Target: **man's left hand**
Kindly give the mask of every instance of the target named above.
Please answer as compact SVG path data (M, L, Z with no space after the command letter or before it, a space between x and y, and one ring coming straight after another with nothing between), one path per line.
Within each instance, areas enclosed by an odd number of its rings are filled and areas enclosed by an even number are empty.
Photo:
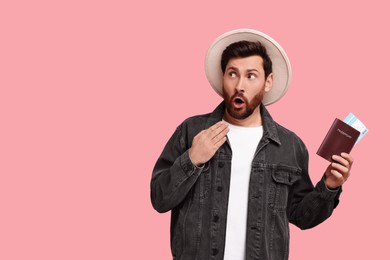
M329 165L325 173L325 183L328 188L332 189L336 189L340 186L345 183L350 175L351 168L353 163L353 159L349 154L345 153L341 153L341 156L335 155L332 156L333 162Z

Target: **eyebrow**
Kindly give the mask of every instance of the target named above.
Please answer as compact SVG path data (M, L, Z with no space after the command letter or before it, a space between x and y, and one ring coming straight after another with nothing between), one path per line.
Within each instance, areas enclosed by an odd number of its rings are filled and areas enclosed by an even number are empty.
M230 66L225 69L227 70L232 69L238 71L240 70L236 67L234 66ZM247 69L246 72L258 72L258 73L260 72L256 69Z

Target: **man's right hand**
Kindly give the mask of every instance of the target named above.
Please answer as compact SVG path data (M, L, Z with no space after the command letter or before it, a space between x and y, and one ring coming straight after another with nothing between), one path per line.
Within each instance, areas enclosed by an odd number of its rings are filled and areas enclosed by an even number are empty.
M189 156L193 164L197 166L201 166L212 158L216 152L223 144L227 139L226 135L229 131L228 125L220 120L219 122L207 129L203 130L194 137L191 148L189 150Z

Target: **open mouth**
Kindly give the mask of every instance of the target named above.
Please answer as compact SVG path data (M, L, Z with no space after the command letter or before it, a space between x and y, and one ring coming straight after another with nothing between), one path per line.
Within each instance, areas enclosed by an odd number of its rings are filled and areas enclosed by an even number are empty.
M244 100L242 98L236 97L236 99L235 97L233 101L234 103L239 105L244 104Z

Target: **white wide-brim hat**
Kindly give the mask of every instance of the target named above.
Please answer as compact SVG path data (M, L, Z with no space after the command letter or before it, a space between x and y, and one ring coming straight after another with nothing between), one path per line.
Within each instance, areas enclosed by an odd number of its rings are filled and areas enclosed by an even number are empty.
M292 76L291 66L287 55L280 45L273 39L269 36L261 32L250 29L237 29L225 33L217 38L208 49L205 60L205 69L207 78L214 90L221 96L223 96L223 92L222 88L223 84L223 75L221 67L221 56L226 47L233 43L245 40L254 42L258 41L265 47L272 62L273 84L271 90L265 94L262 103L265 105L269 105L277 101L284 96L289 86Z

